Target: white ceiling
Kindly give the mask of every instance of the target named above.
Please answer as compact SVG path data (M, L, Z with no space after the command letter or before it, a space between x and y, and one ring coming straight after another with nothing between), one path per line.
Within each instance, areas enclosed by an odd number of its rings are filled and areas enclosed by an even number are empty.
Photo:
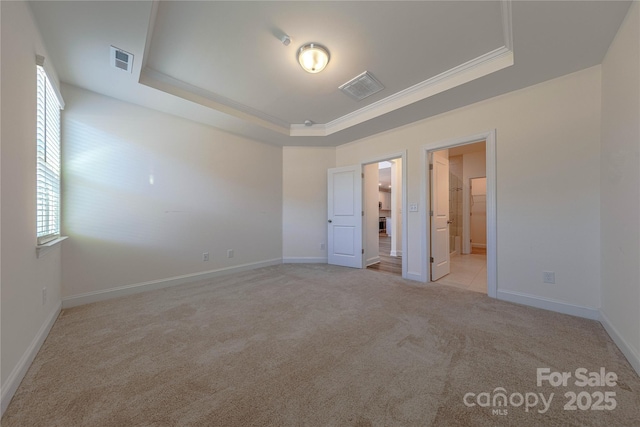
M448 149L448 156L451 157L478 152L485 151L486 147L485 142L479 142L477 143L467 144L455 147Z
M30 2L52 60L62 82L220 128L227 131L278 145L312 145L335 146L600 63L629 6L629 2L560 1L443 1L362 1L348 2L314 1L284 2L94 1ZM310 41L326 45L332 55L328 67L319 74L306 74L296 62L296 48ZM370 71L386 89L358 103L339 91L338 87L364 71ZM109 46L113 45L135 55L132 74L109 67ZM278 38L285 33L293 39L287 47ZM304 120L312 120L314 126L304 126Z

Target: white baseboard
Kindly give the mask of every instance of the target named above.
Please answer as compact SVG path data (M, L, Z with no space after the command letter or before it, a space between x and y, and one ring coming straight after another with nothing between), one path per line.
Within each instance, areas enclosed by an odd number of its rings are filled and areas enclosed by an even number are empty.
M368 266L375 264L380 262L380 257L378 256L376 256L369 259L367 259L365 265Z
M323 264L327 264L328 260L326 257L285 257L282 261L283 264L289 264L306 263Z
M395 250L397 251L392 251L390 252L390 256L394 257L398 257L402 256L402 251L400 250Z
M600 321L606 331L640 377L640 356L636 350L627 342L613 325L606 315L600 310Z
M402 278L409 280L416 281L424 283L426 283L426 281L423 277L421 273L407 272L407 274Z
M585 318L593 320L600 320L600 313L598 309L580 306L540 297L512 291L498 290L497 295L497 299L501 300L525 305L561 313Z
M472 242L471 247L484 248L486 248L487 245L485 244L477 243L473 243Z
M208 279L263 267L282 264L282 258L245 264L208 271L169 278L128 285L70 296L62 299L62 308L68 308L87 304L119 297L183 284L195 281Z
M1 408L0 417L3 415L20 384L32 363L58 317L63 306L59 303L43 324L25 352L20 359L8 377L1 391Z

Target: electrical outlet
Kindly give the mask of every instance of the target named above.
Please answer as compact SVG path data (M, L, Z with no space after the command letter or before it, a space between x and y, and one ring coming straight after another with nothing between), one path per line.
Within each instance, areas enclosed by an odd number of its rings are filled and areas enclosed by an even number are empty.
M555 284L555 272L545 271L543 273L543 282L549 284Z
M42 305L46 305L46 304L48 300L47 292L47 288L46 287L42 289Z
M409 203L409 212L418 212L418 204L416 203Z
M234 250L232 249L228 249L227 252L227 257L229 258L233 258L234 256Z
M202 260L205 262L209 261L210 257L209 259L209 252L204 252L202 255Z
M325 243L320 243L320 250L325 250Z

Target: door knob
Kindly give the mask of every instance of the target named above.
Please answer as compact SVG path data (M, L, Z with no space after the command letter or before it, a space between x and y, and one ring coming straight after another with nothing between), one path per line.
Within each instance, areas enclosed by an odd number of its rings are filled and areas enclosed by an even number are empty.
M328 223L332 223L332 220L330 219L329 218Z
M453 220L449 220L448 219L447 224L452 224L453 222Z

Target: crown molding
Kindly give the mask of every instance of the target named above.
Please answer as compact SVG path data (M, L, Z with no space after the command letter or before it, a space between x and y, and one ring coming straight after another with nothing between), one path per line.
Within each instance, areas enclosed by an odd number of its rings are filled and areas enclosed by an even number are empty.
M289 136L326 136L330 133L327 133L327 124L315 124L315 123L309 126L302 124L291 124Z
M268 115L260 111L214 93L187 83L153 69L148 64L148 59L150 55L151 46L160 0L153 0L151 8L140 72L138 79L139 83L176 96L239 118L285 135L290 135L290 124L280 119Z
M503 35L503 46L435 76L413 86L325 124L319 125L313 130L303 125L291 125L291 136L327 136L424 99L513 65L514 63L511 0L503 0L501 4Z
M512 0L503 0L501 4L502 18L503 31L504 45L508 50L513 51L513 40L512 17Z
M162 73L148 66L147 61L160 0L153 0L139 79L139 83L239 118L256 125L289 136L323 137L333 134L461 85L508 67L514 64L511 0L501 0L501 21L503 33L503 46L493 50L406 89L324 124L316 122L310 126L297 123L292 124L253 108Z
M268 115L260 111L214 93L162 73L147 66L141 70L139 83L199 104L242 119L252 123L263 127L286 135L290 135L290 124L279 119Z
M451 69L413 86L337 119L326 124L326 136L340 131L424 99L513 65L514 61L513 52L504 46L500 48Z

